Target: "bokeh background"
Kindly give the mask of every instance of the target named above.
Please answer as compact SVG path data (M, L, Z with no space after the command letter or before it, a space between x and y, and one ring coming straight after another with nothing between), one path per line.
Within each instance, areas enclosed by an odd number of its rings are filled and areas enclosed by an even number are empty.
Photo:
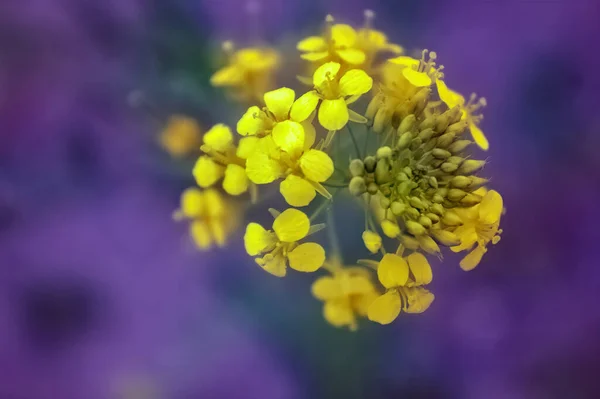
M600 3L596 0L463 0L449 1L371 0L108 0L3 0L0 4L0 399L5 399L384 398L550 399L600 397L600 256L598 251L600 183L600 50ZM310 277L276 279L259 270L244 254L239 233L231 250L198 253L187 236L186 227L171 220L181 190L192 183L190 160L174 160L160 148L156 139L168 116L178 112L195 117L205 129L217 121L234 122L240 108L208 85L208 78L219 65L218 42L229 38L242 45L260 42L286 46L291 57L295 40L319 29L326 12L341 20L360 25L365 7L377 12L376 26L407 48L436 49L453 87L465 92L474 91L489 98L483 127L491 141L487 171L506 200L503 241L491 249L475 272L462 273L454 257L434 267L436 301L426 314L402 317L386 328L365 323L356 334L327 326L321 316L321 304L309 295ZM341 238L351 246L358 243L348 236Z

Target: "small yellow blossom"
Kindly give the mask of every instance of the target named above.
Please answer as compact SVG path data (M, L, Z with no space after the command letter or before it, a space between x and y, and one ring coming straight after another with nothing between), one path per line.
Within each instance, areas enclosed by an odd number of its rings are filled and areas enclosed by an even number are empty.
M338 260L334 260L324 263L332 275L320 277L312 285L312 293L314 297L324 302L323 311L323 315L327 322L336 327L347 327L354 332L358 328L357 317L366 317L370 305L379 295L370 278L369 274L366 270L355 267L343 267Z
M370 320L382 324L388 324L394 321L403 309L407 313L423 313L434 300L434 295L421 286L431 283L432 277L431 268L427 260L422 254L415 252L405 258L395 254L386 254L378 264L377 271L379 282L388 290L383 294L373 301L368 310L368 316Z
M242 153L245 147L244 139L240 140L238 149L234 144L232 131L225 125L221 124L217 124L210 129L203 137L203 144L200 149L206 154L199 157L193 169L193 174L198 185L203 188L207 188L212 186L223 177L223 189L230 195L239 195L247 191L249 187L249 181L245 170L246 162L243 157L247 155Z
M444 81L440 80L436 80L436 85L440 98L450 109L456 106L460 107L462 114L462 119L467 121L472 138L478 146L484 150L489 150L489 143L482 130L478 126L484 116L475 113L487 104L486 99L481 97L478 102L476 100L476 96L472 95L468 102L465 102L465 98L459 93L448 88Z
M372 22L374 18L374 13L370 10L365 10L365 22L364 27L358 30L356 42L355 46L364 52L366 57L365 62L359 66L363 69L368 70L372 68L374 62L379 54L383 52L393 53L397 55L403 53L403 49L401 46L389 42L387 36L382 32L372 28Z
M434 51L423 50L421 59L417 59L407 56L400 56L389 60L389 62L403 66L402 75L412 84L417 87L427 87L444 76L441 72L444 66L436 67L436 61L437 55Z
M335 62L328 62L317 69L313 76L314 89L304 94L293 104L290 115L292 119L301 121L307 119L315 110L321 100L318 115L319 124L330 131L336 131L342 129L350 120L364 124L367 120L361 115L349 109L347 105L353 103L362 95L368 92L372 87L373 80L363 70L357 69L350 70L342 74L339 73L341 65Z
M201 130L196 121L192 118L180 115L172 115L169 119L159 138L161 145L171 156L179 158L184 156L198 149L201 142Z
M225 245L227 237L237 228L238 213L235 206L227 200L215 189L201 190L197 188L188 188L181 194L181 206L174 214L175 220L181 220L186 219L191 221L190 228L190 234L193 240L199 249L204 250L208 249L214 245L221 247Z
M264 93L273 88L274 75L280 64L280 56L278 52L270 48L261 48L253 47L234 50L231 42L226 42L223 46L228 55L228 64L213 74L211 78L211 85L219 87L226 87L231 88L233 95L243 101L261 100Z
M497 191L480 188L476 193L483 196L481 203L469 208L455 209L455 213L460 217L463 223L461 226L457 227L454 233L461 241L460 245L451 247L453 252L470 251L461 261L460 265L462 269L468 271L474 269L479 263L482 257L487 251L487 245L491 242L495 245L500 239L500 235L502 231L499 227L500 218L503 211L503 200L501 195Z
M322 228L322 224L311 227L309 219L306 214L296 209L289 208L276 217L271 230L267 230L257 223L250 223L247 227L244 239L246 251L251 256L264 255L256 258L256 263L268 272L278 277L285 277L288 263L292 269L302 272L314 272L322 266L325 260L325 252L321 245L311 242L298 244L298 242Z

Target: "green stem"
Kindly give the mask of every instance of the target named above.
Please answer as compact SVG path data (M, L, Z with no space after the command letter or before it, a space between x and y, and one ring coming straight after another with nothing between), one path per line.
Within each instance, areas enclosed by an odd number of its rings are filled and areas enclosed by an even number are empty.
M328 237L331 247L331 251L334 257L338 257L342 261L339 242L335 227L333 211L332 209L328 209L327 214L327 220L328 230L327 228Z
M324 182L320 184L326 187L339 188L347 188L349 183L335 182L330 183Z
M356 156L360 159L362 159L361 153L359 149L359 147L352 129L351 128L349 122L346 126L350 134L351 139L353 143L354 148L356 153Z
M314 212L309 219L311 222L319 216L322 211L326 209L330 204L331 206L331 201L329 200L324 200Z

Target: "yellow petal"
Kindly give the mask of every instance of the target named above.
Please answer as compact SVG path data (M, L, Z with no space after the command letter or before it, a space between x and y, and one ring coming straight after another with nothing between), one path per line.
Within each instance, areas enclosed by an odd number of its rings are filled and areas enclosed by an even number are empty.
M280 191L288 204L295 207L301 207L309 205L311 201L315 198L316 194L315 188L309 182L302 178L295 175L289 175L280 185Z
M387 219L381 222L381 226L382 230L387 237L394 238L399 236L400 234L400 229L397 223L391 221Z
M218 124L214 126L204 135L203 140L205 144L209 146L213 149L220 152L224 152L230 147L233 142L233 135L229 127L223 124Z
M297 271L304 272L314 272L322 266L325 260L325 252L322 246L316 243L302 243L288 254L288 258L290 267Z
M226 86L235 85L241 83L243 79L243 70L236 65L232 65L223 68L214 73L211 77L210 81L213 86Z
M419 287L407 290L407 295L408 305L404 312L416 314L422 313L428 309L434 300L435 298L434 294L427 290Z
M348 48L346 49L338 49L336 52L339 57L343 60L349 64L354 65L360 65L364 63L366 59L365 53L361 50L353 48Z
M487 151L489 148L489 143L482 130L474 123L470 123L469 128L470 126L470 131L473 139L480 148Z
M198 159L193 169L193 175L198 185L203 188L206 188L211 186L223 176L224 172L224 167L220 165L213 161L210 157L206 156L202 156L198 158Z
M358 315L365 317L368 315L368 311L371 304L379 297L379 293L373 289L372 291L362 294L354 296L350 298L353 308Z
M481 222L487 224L493 224L497 223L500 219L502 213L503 207L503 201L502 197L496 190L491 190L486 193L481 202L479 206L479 217Z
M417 87L426 87L432 85L432 80L427 74L423 72L419 72L414 69L410 67L405 67L402 71L403 76L412 84Z
M201 221L196 221L190 224L190 234L194 242L200 250L204 250L209 249L212 243L212 240L209 228L208 228L207 224Z
M384 255L378 266L377 271L378 279L384 287L389 288L404 286L407 282L409 275L409 268L405 259L397 255L388 253Z
M268 155L261 151L256 151L246 160L246 173L251 182L258 184L267 184L272 182L279 178L283 172L282 166L275 160L271 159Z
M325 39L319 36L310 36L300 41L297 45L297 50L304 52L312 52L321 51L327 48L327 44Z
M323 310L323 315L327 322L336 327L352 326L356 323L352 309L348 300L333 300L325 302Z
M461 226L457 228L454 232L458 237L461 241L461 245L449 247L454 252L459 252L470 249L476 242L478 237L476 230L474 226L468 225L470 226Z
M330 157L324 152L319 150L311 149L304 153L300 159L300 167L305 177L309 180L320 183L325 181L330 178L334 170L334 164Z
M382 238L377 233L368 230L363 232L362 237L364 243L367 249L372 253L377 253L381 247L382 243Z
M352 295L364 294L374 290L374 287L369 278L362 275L349 275L348 278L342 280L342 285L345 296ZM344 273L347 275L350 273Z
M334 24L331 28L331 39L336 47L349 47L353 46L356 41L357 34L355 30L350 25L344 24Z
M211 220L208 224L211 235L218 247L223 247L226 243L227 234L226 227L224 221L219 219L214 219L216 220Z
M290 114L291 119L298 122L301 122L307 119L313 113L317 106L319 99L317 92L313 90L306 93L297 99L294 103L291 109Z
M368 92L372 87L373 81L371 77L364 71L360 69L353 69L345 73L340 80L339 85L340 92L342 96L360 95Z
M253 222L248 224L244 237L244 241L246 252L251 256L256 256L264 252L270 247L274 245L277 241L275 236L272 232L268 231L258 224Z
M313 74L313 83L316 88L321 87L325 82L326 84L329 80L334 80L341 67L340 63L333 62L327 62L319 67Z
M235 164L229 164L225 171L225 176L223 182L223 189L229 194L235 196L239 195L247 191L248 187L248 178L245 170L242 166Z
M393 58L388 61L391 63L401 65L408 67L412 67L413 66L418 67L420 63L421 62L417 59L407 56L398 56L400 57Z
M244 137L240 139L238 143L238 147L236 151L236 156L242 159L246 159L253 153L257 146L260 139L254 136L250 136L248 137Z
M284 151L291 154L303 150L304 146L305 134L303 126L299 123L291 120L287 120L282 122L277 123L273 129L272 134L273 139L276 145Z
M342 98L340 98L333 100L329 100L325 99L320 106L318 114L319 123L328 130L335 131L342 129L347 123L349 119L349 114L347 105Z
M267 128L263 116L263 112L260 108L256 106L252 106L247 110L238 122L236 129L238 133L243 136L252 135L256 135L264 132Z
M458 93L453 91L448 88L444 81L438 79L436 81L436 85L440 99L450 108L457 106L462 106L464 103L464 97Z
M181 198L181 212L184 217L189 218L196 218L202 216L203 212L205 208L205 198L203 194L199 189L195 188L188 188L182 193Z
M277 236L280 241L289 243L298 241L305 238L310 228L310 222L305 213L296 209L290 208L281 213L275 220L273 224L273 228Z
M339 298L344 296L342 289L338 281L334 278L330 276L324 276L319 278L312 284L311 291L314 297L320 300L325 301L330 299Z
M312 52L301 54L301 58L308 61L312 62L321 61L325 59L329 56L329 51L321 51L317 52Z
M226 211L225 204L222 196L218 190L210 188L204 191L204 201L205 213L212 218L216 218L224 216Z
M304 149L307 150L311 148L314 144L316 140L316 131L312 121L306 120L302 123L305 135L304 144Z
M460 267L465 271L469 271L474 269L480 262L483 256L488 250L482 245L478 245L460 261Z
M267 109L272 113L273 113L277 120L280 121L287 119L292 105L294 102L295 97L295 93L292 89L285 87L276 90L270 91L264 94L264 99Z
M376 298L371 304L368 310L368 316L369 320L379 323L383 325L389 324L395 320L400 313L402 304L400 296L396 290L392 290Z
M422 285L429 284L432 280L432 271L430 266L426 257L420 253L415 252L411 254L407 257L408 264L411 271L415 279L416 285Z
M257 258L256 263L264 270L273 275L277 277L284 277L286 274L287 265L286 267L286 259L281 255L277 255L274 257L270 257L268 256L264 258Z

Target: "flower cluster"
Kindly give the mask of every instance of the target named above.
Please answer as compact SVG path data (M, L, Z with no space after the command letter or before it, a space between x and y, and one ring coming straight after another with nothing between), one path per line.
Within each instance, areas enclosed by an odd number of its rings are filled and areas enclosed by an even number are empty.
M477 267L490 244L500 241L500 219L504 209L501 194L488 188L488 179L480 175L487 161L476 159L474 149L488 150L489 144L480 127L485 99L468 98L447 87L445 74L435 52L424 50L416 58L404 53L404 48L389 42L385 34L372 28L373 12L367 12L364 27L356 29L327 16L322 34L303 39L296 45L311 77L299 77L299 88L272 88L281 57L271 48L250 48L234 51L231 44L225 45L230 63L215 73L210 81L216 86L227 86L236 98L250 105L236 123L236 136L228 126L219 123L205 133L193 174L199 187L185 191L177 217L192 220L191 233L200 248L223 244L239 215L225 209L233 197L250 204L259 205L261 187L276 184L287 209L281 212L269 208L274 220L270 229L253 222L247 225L244 240L246 252L268 273L283 278L288 268L309 274L324 269L328 275L317 278L312 287L313 296L322 301L324 318L332 325L356 330L360 317L382 324L391 323L401 313L423 313L435 299L428 287L434 277L428 256L442 260L442 247L449 247L452 252L466 252L459 265L467 271ZM326 227L324 223L314 223L325 209L330 214L343 193L363 206L365 229L359 232L371 259L357 259L348 266L332 242L328 257L322 244L306 238ZM326 225L331 241L337 240L331 217Z

